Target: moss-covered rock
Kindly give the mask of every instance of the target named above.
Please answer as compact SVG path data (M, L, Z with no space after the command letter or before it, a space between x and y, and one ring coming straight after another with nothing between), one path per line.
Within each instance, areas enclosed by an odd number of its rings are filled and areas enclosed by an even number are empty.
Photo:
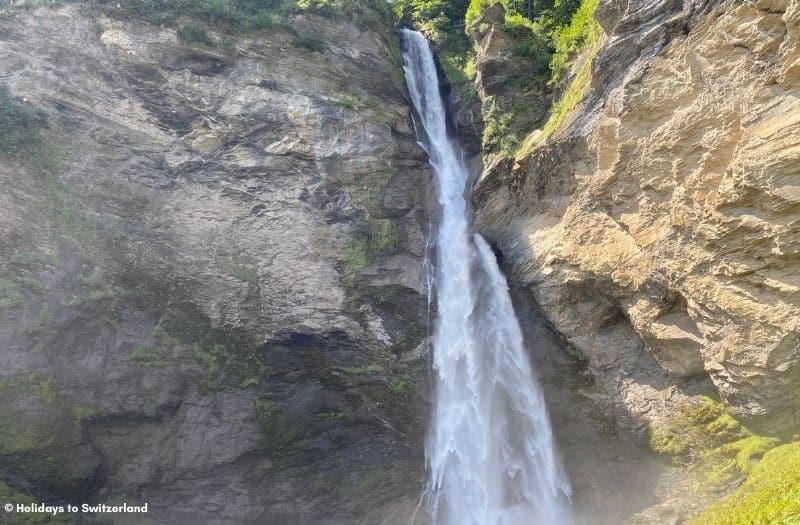
M688 525L791 525L800 523L800 442L794 442L774 448L765 454L762 460L752 468L745 482L734 492L708 508L697 518L690 521Z

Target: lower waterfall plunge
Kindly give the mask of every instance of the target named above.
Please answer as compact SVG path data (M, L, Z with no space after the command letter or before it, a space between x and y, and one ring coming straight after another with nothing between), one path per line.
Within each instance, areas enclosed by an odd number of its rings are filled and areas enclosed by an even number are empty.
M430 44L420 33L403 29L405 77L416 113L421 121L420 140L429 155L442 213L437 243L437 323L433 338L433 358L435 398L432 425L426 449L429 477L426 493L432 520L438 524L467 525L554 525L570 523L570 487L558 458L543 396L524 349L522 334L512 306L505 279L488 244L478 234L470 235L464 191L468 174L461 148L448 134L446 108L439 91L438 76Z

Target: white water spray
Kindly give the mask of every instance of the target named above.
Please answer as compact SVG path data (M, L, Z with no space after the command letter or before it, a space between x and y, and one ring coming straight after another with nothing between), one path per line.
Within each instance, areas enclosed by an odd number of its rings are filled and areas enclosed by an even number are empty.
M443 525L562 525L570 522L569 501L571 490L558 459L543 396L523 346L522 334L511 303L506 281L499 269L492 250L480 236L470 234L464 193L467 175L463 152L455 140L448 136L446 109L440 94L436 68L429 42L418 32L403 29L405 76L410 94L425 135L420 140L429 155L436 181L442 217L437 242L437 294L438 316L433 345L433 364L435 375L435 401L432 427L425 452L430 474L427 491L432 522Z

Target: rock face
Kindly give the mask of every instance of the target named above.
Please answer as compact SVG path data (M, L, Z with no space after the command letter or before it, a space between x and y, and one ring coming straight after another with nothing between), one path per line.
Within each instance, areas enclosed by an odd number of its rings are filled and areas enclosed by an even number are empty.
M800 4L796 1L602 1L596 16L609 36L593 66L593 89L568 122L549 142L493 164L484 173L474 193L478 227L496 242L517 286L528 289L548 320L586 357L591 374L602 384L621 424L642 434L673 412L674 405L686 396L714 387L735 413L766 432L792 433L800 426L800 334L800 261L797 256L800 239L800 98Z
M427 218L422 206L428 175L426 158L413 139L394 34L309 15L293 17L291 24L325 43L322 51L298 47L291 32L279 28L263 36L239 36L226 48L207 49L180 43L174 30L67 7L0 10L0 69L11 93L48 112L49 168L11 159L0 160L0 396L0 478L9 485L47 500L148 502L155 523L372 522L368 513L418 490L426 409L424 351L403 356L425 340L427 304L422 274Z

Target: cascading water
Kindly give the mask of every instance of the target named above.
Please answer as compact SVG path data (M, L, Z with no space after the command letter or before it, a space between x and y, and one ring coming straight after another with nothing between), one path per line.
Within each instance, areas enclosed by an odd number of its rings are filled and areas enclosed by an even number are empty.
M421 125L420 140L428 153L436 181L441 214L437 245L437 294L438 318L433 340L433 365L435 373L435 405L426 454L430 475L426 491L432 520L439 525L554 525L570 523L569 501L571 490L558 459L543 396L523 347L522 334L511 303L506 281L499 269L492 250L480 236L470 234L464 193L467 175L463 152L455 140L448 136L446 108L440 94L437 71L429 43L421 33L405 29L403 35L406 82Z

